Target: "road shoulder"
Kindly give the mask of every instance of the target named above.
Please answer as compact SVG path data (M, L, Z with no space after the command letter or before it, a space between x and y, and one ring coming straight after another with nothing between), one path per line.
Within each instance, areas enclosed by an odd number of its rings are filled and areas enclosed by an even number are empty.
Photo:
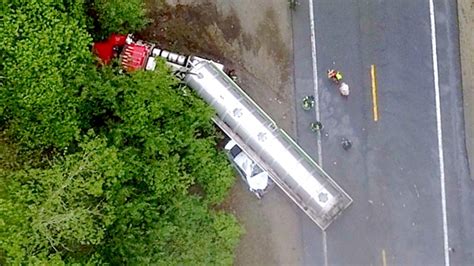
M461 59L462 81L465 126L466 136L466 145L468 156L470 173L470 177L474 180L474 173L471 169L474 165L474 48L474 36L473 32L474 26L474 2L471 0L458 0L458 11L459 31Z

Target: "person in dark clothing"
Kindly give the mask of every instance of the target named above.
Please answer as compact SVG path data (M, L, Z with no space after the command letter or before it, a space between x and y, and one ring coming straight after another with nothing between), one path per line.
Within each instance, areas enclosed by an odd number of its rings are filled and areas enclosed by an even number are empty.
M352 147L352 145L351 141L350 141L346 138L342 138L341 143L341 144L343 148L343 149L347 151L348 150Z
M312 122L310 125L311 129L313 132L317 132L323 129L323 126L321 122L317 121L316 122Z

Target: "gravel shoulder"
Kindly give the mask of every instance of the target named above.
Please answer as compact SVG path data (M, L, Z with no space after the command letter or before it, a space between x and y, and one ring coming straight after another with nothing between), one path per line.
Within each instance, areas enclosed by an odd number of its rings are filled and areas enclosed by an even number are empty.
M293 96L293 72L291 15L286 1L276 0L214 0L147 0L149 14L153 21L151 26L140 34L144 39L158 43L163 48L185 54L193 54L212 59L222 63L229 69L234 69L238 77L238 82L250 97L255 101L286 131L291 135L295 135ZM224 204L225 208L234 213L246 230L236 251L235 265L290 265L301 264L302 250L301 222L298 210L278 188L274 188L261 200L256 199L253 194L247 191L245 185L239 181L233 188L228 199Z
M458 18L459 24L460 44L461 58L462 80L465 124L466 136L466 144L470 169L470 176L474 181L474 173L473 169L474 165L474 0L458 0Z

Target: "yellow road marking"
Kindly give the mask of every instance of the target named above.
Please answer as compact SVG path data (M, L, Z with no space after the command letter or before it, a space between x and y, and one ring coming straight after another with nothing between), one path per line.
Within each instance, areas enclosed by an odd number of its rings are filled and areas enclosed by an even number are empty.
M382 258L383 266L387 266L386 257L386 253L384 249L382 249Z
M378 121L378 110L377 93L376 74L375 65L371 65L371 72L372 90L373 109L373 117L374 121Z

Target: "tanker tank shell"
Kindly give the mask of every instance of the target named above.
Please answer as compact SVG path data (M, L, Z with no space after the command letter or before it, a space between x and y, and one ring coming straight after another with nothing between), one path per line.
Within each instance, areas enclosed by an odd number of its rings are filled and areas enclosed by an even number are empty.
M321 229L325 230L338 215L352 203L350 196L338 185L332 180L326 172L314 162L308 154L281 129L275 123L250 97L222 71L221 65L201 58L189 61L190 70L184 79L185 83L194 90L209 104L216 110L217 116L214 121L238 143L247 154L258 163L261 168L268 172L271 178Z

